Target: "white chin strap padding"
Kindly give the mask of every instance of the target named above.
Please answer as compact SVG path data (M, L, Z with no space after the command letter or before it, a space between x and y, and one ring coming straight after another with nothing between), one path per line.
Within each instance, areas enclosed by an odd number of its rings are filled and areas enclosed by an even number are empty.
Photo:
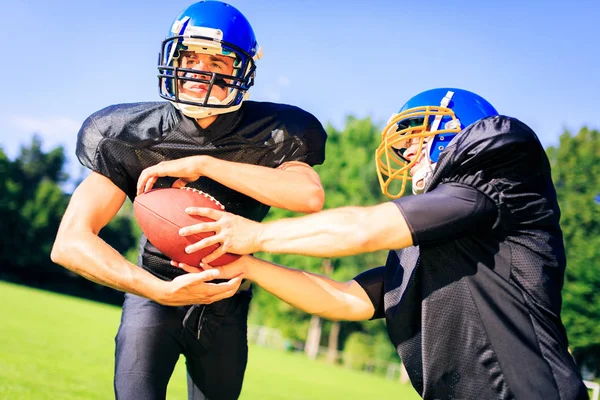
M213 108L202 107L191 105L178 103L174 103L177 108L185 115L191 118L199 119L218 114L221 110Z
M440 107L447 108L454 94L454 92L450 91L448 91L445 97L441 100ZM439 127L442 117L441 115L437 115L434 120L431 127L430 131L433 132L437 131Z
M430 157L429 157L433 140L430 140L427 145L426 154L426 158L428 162L427 166L420 169L412 178L412 190L413 194L422 194L433 174L436 164L431 162ZM448 91L445 97L441 100L440 107L447 108L454 94L452 91ZM430 132L434 132L438 130L442 117L441 115L437 115L434 120L431 127ZM422 185L419 189L416 184L422 181Z
M433 174L436 163L430 164L424 167L417 171L415 175L412 176L412 190L413 194L420 194L424 193L426 187ZM422 182L422 187L417 187L418 182Z
M249 92L246 92L243 99L239 105L225 108L204 107L200 106L186 104L174 102L171 103L185 115L190 118L199 119L212 116L214 115L218 115L236 111L241 107L243 101L247 100L249 96ZM222 104L216 97L211 96L209 99L208 104Z

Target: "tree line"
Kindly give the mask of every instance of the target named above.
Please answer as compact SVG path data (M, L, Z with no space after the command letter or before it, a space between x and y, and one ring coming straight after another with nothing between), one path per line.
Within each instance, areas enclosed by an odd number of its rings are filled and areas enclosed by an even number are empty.
M22 147L15 159L10 159L0 146L0 279L120 305L123 298L122 293L96 284L52 263L49 256L60 220L69 201L70 193L62 189L66 183L77 183L65 173L66 154L62 146L43 152L41 138L35 135L30 143ZM562 316L567 330L572 354L584 371L598 376L600 370L600 132L584 127L575 134L565 130L556 146L547 148L562 214L561 219L568 261L564 287ZM337 358L337 352L343 350L345 355L351 355L353 363L366 363L371 359L397 362L395 350L389 343L383 321L351 322L335 322L308 315L280 301L256 287L249 323L277 328L287 337L301 344L309 357L316 357L319 346L328 348L327 357L333 363ZM374 168L374 151L379 142L380 128L368 118L360 119L348 117L342 130L327 125L328 138L325 164L316 167L322 181L326 195L325 209L349 205L372 205L386 200L381 193ZM365 270L385 264L386 251L342 258L322 259L290 255L257 254L257 256L277 263L324 274L339 280L347 280ZM100 233L101 238L136 264L140 230L133 215L131 203L127 202L118 214ZM272 209L266 219L277 219L296 215L284 210Z

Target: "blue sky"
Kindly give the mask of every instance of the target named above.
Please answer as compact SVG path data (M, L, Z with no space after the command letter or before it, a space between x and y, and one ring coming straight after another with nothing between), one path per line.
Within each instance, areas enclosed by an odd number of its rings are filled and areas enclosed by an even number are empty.
M447 86L471 90L488 99L501 113L519 118L533 128L546 146L554 145L565 128L575 132L584 125L600 129L600 43L600 2L596 0L555 1L551 0L458 1L350 0L230 0L249 19L265 52L258 65L256 84L251 91L251 99L295 104L313 113L323 122L342 128L346 115L369 116L381 126L410 96L429 88ZM4 95L0 101L0 145L13 157L20 143L28 142L34 131L42 136L46 149L62 143L70 156L70 171L76 170L78 165L73 155L77 129L88 115L110 104L160 100L157 94L156 64L160 43L167 33L175 16L194 1L119 0L87 1L61 0L14 0L3 4L0 19L0 35L5 38L2 57Z

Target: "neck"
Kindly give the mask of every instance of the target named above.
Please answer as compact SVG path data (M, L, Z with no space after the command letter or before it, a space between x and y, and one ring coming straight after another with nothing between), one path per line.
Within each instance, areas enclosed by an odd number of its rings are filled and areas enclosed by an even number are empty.
M211 116L202 118L197 118L196 120L199 125L204 129L205 129L209 126L215 121L218 116L219 115L215 115Z

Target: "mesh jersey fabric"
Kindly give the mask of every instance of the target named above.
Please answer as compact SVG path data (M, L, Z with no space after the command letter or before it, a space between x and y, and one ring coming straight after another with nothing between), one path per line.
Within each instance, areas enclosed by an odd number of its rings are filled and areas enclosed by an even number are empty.
M246 101L238 111L221 115L206 129L201 128L194 119L186 117L168 102L151 102L113 105L92 114L83 124L78 134L76 154L81 163L89 169L107 177L133 201L135 197L137 180L143 169L163 161L198 155L206 155L229 161L258 165L275 168L287 161L301 161L313 166L324 162L326 134L321 124L312 114L293 106L273 103ZM249 197L206 177L186 185L210 194L225 206L225 210L256 221L262 220L268 212L269 207ZM170 260L157 250L143 235L140 242L140 266L162 279L169 280L186 272L170 265ZM176 178L159 178L153 188L170 187Z
M390 252L385 266L368 271L355 278L378 307L375 317L385 317L390 338L405 365L413 386L426 399L581 399L589 397L576 366L568 352L567 337L560 318L561 296L566 262L561 230L559 224L560 213L546 155L535 133L521 121L505 116L495 116L480 120L459 133L441 154L425 193L419 196L432 214L445 207L443 198L436 208L424 200L442 186L450 184L472 187L489 198L497 208L496 219L471 232L448 232L446 240L438 240ZM395 200L410 226L418 226L416 207L409 197ZM466 211L463 219L479 218ZM474 226L474 222L463 222L464 226Z

